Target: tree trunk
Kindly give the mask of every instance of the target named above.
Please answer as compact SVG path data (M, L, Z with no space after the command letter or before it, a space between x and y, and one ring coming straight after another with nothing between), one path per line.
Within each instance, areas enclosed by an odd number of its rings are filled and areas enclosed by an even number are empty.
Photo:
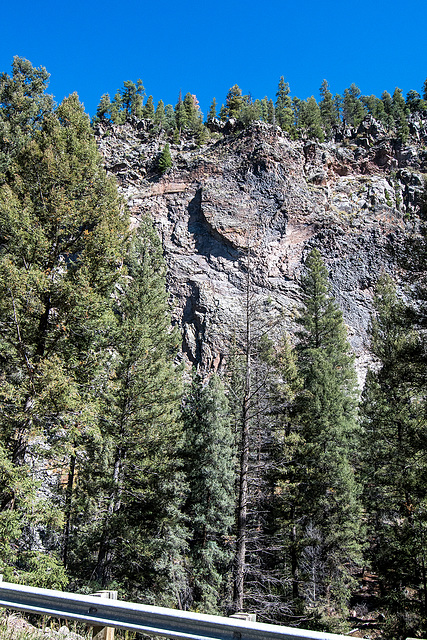
M70 458L70 466L68 476L65 501L65 517L66 519L64 531L63 548L63 561L64 567L67 567L70 535L70 534L72 503L73 483L74 485L75 469L76 457L73 453Z

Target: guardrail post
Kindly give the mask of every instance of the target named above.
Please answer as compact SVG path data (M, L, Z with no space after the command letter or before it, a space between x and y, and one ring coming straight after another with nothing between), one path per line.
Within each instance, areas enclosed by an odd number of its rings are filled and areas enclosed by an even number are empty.
M94 626L92 633L92 640L114 640L114 627L98 627ZM97 597L117 600L117 591L102 590L92 594L90 594Z
M252 614L245 612L237 612L235 613L230 615L229 617L248 621L252 622L256 622L256 614Z

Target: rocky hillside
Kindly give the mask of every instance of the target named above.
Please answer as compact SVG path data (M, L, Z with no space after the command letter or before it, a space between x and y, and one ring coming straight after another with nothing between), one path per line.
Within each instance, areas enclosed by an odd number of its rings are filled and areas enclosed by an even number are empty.
M168 279L175 319L183 329L183 353L190 362L201 363L207 369L222 367L227 357L229 340L242 320L249 251L251 280L259 311L274 326L291 330L299 304L297 281L306 255L314 247L318 247L328 267L334 294L342 308L361 376L367 365L366 334L372 303L373 287L381 272L387 272L403 283L405 275L399 259L408 236L416 232L424 190L424 174L427 170L427 121L412 120L410 141L404 146L392 138L369 116L357 130L343 129L336 131L335 141L322 144L290 139L277 127L258 122L241 131L237 123L213 123L211 140L199 148L191 139L170 147L174 167L162 177L157 170L158 157L167 140L152 131L144 121L116 125L98 124L97 139L108 171L116 176L136 221L144 212L150 215L162 239L169 270Z

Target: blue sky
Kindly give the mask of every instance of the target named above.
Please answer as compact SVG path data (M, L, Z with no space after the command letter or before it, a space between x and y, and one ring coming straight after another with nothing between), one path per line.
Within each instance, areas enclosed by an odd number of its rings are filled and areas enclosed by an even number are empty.
M101 3L76 0L70 2L22 0L17 4L3 3L1 18L3 25L0 43L0 71L10 72L13 55L28 58L34 66L44 66L51 74L49 90L58 101L73 91L77 92L87 111L93 116L102 93L114 94L124 81L142 79L148 96L152 93L155 103L161 98L166 103L176 104L180 90L196 94L205 115L214 96L221 105L229 88L235 84L255 98L274 98L281 74L290 83L291 95L305 98L313 95L317 98L322 79L326 78L333 93L341 93L354 81L364 94L380 95L384 89L392 93L396 85L406 93L410 88L420 91L427 74L427 0L361 0L354 2L331 0L316 1L278 0L242 0L226 3L204 3L193 0L170 1L106 0Z

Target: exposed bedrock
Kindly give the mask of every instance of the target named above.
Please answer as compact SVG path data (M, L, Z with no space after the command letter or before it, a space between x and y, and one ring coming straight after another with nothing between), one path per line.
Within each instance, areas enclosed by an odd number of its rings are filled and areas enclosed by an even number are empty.
M191 363L199 363L207 370L224 366L229 350L230 340L242 326L248 265L259 312L273 327L272 334L276 336L285 329L292 332L300 304L298 280L305 257L312 247L318 247L328 268L333 292L342 309L362 377L368 358L366 334L372 307L373 286L382 272L390 273L401 284L406 279L400 261L408 237L417 231L427 165L425 122L417 122L409 143L404 147L386 135L380 125L368 117L357 131L342 131L336 138L343 141L323 144L291 140L276 126L258 123L243 131L232 131L225 135L214 134L211 140L200 148L190 140L171 146L173 169L161 178L156 169L157 158L165 143L165 139L137 123L114 126L98 126L98 142L108 170L116 176L136 222L142 214L150 215L161 237L168 266L168 283L175 320L182 328L184 355Z

